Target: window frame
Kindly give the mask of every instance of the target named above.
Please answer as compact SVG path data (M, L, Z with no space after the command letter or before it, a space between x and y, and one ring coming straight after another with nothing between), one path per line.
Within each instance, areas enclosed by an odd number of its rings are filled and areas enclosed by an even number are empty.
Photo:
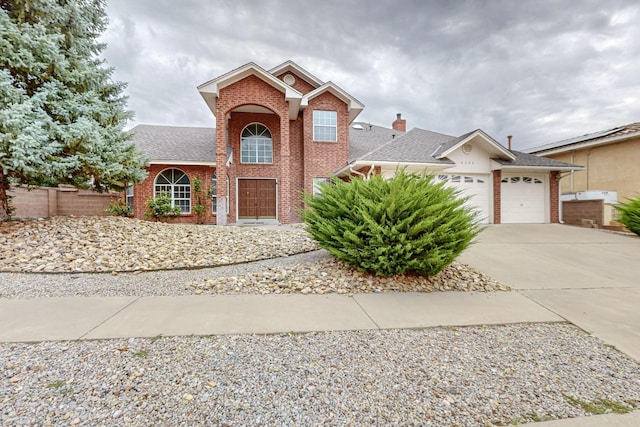
M157 174L154 180L154 198L163 193L168 194L170 197L172 207L179 206L182 215L187 215L191 214L192 207L191 198L191 181L187 173L180 169L176 168L167 168ZM170 183L158 183L158 178L162 176L166 180ZM179 202L184 202L187 201L188 210L184 210L185 204ZM171 171L171 179L164 174ZM176 179L175 171L182 173ZM185 177L188 183L179 183ZM176 197L176 195L183 196L181 197Z
M264 124L258 122L254 122L246 125L242 130L240 134L240 162L244 164L273 164L274 151L273 148L273 138L270 129ZM258 133L258 126L264 127L264 131ZM251 130L251 126L256 126L255 132ZM244 136L247 131L251 132L251 135ZM269 137L264 137L266 131ZM266 151L268 141L268 153ZM251 144L255 144L255 146L249 145ZM251 157L252 153L255 157ZM246 153L247 158L244 157ZM263 149L261 154L261 148Z
M134 210L134 185L130 183L126 186L125 191L125 203L130 209L132 213Z
M314 177L312 181L312 193L313 197L317 197L322 195L322 193L319 188L321 183L326 182L328 183L331 182L331 179L327 177Z
M313 110L313 140L320 142L338 142L337 129L337 111L331 110ZM333 137L333 139L329 139L325 138L324 132L333 128L333 135L329 135L330 138ZM329 123L324 123L327 119ZM329 115L332 117L324 117Z
M211 191L212 210L212 214L217 214L217 172L214 171L212 176Z

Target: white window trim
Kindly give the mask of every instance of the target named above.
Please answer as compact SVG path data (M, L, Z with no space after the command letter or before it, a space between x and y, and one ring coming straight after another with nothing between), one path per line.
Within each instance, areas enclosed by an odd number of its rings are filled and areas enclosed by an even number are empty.
M319 187L321 182L330 182L330 178L322 177L314 177L313 180L313 184L312 193L314 197L320 196L322 194Z
M189 211L181 211L181 215L190 215L192 211L191 190L191 180L185 172L178 168L168 168L163 170L157 174L154 180L154 198L160 193L167 193L170 195L172 208L176 206L176 200L188 200L189 204ZM157 181L158 179L165 171L176 170L183 173L189 181L189 184L178 184L174 183L166 184L158 184ZM189 198L175 198L174 191L177 187L180 191L181 186L184 192L184 188L188 188Z
M240 134L240 162L243 164L273 164L274 151L273 148L273 139L272 134L269 128L265 125L261 123L257 122L253 122L246 125L242 130ZM255 135L255 138L246 138L248 144L250 140L256 143L260 140L268 140L270 144L271 161L260 161L257 146L257 144L255 148L256 160L255 162L249 161L245 161L243 157L243 144L245 141L245 137L242 136L246 129L253 125L259 125L264 127L269 134L269 138L260 138L259 139L260 135Z
M331 110L313 110L313 140L319 142L338 142L337 123L337 111ZM335 114L336 124L334 125L316 124L316 112L322 112L333 113ZM316 137L316 127L323 128L334 128L335 139L320 139Z

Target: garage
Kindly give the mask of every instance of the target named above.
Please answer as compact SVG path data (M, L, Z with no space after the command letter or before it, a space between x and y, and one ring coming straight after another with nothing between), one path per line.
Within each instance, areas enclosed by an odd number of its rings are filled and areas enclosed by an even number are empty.
M437 176L439 181L445 181L447 186L453 187L461 191L461 195L471 197L467 202L468 206L477 210L480 217L480 222L486 224L490 222L491 215L490 208L490 184L491 180L489 175L450 175L442 174Z
M547 216L546 201L547 176L536 174L504 174L501 180L501 223L544 223L548 222Z

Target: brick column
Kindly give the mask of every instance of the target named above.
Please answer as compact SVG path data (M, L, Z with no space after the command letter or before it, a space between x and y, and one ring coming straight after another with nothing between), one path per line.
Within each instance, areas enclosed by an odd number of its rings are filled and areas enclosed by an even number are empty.
M494 219L493 224L501 224L501 170L493 170L493 199L494 215Z
M550 174L549 184L550 206L550 223L560 223L559 212L559 188L560 172L556 171L552 171Z
M215 142L216 146L216 184L217 207L216 224L221 225L226 225L228 221L234 221L229 216L229 208L227 200L227 190L226 186L227 170L226 162L227 152L227 144L226 139L227 125L226 114L218 109L216 117L218 118L216 125L216 138Z
M292 202L291 193L290 152L289 123L287 111L282 111L279 116L280 120L280 174L277 191L279 195L279 219L280 223L286 224L291 222L291 216Z

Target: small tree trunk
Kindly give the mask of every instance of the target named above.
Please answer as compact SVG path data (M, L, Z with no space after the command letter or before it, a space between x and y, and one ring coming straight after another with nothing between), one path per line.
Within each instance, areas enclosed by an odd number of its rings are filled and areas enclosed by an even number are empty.
M13 207L11 206L10 201L11 196L8 195L8 191L10 190L10 183L8 178L0 167L0 220L5 220L10 219L13 211Z

